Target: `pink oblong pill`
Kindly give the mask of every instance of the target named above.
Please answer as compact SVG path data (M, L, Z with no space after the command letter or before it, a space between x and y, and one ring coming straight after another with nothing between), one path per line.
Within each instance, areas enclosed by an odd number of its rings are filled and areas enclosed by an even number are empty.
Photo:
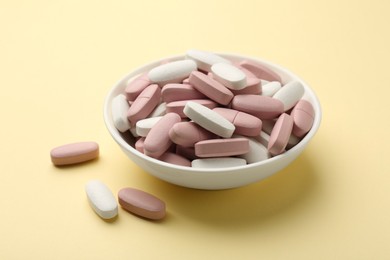
M134 101L145 88L152 84L148 77L147 78L147 73L145 73L132 80L128 81L125 90L126 99L129 101Z
M284 106L282 102L278 100L271 97L256 95L246 94L244 95L237 95L233 98L232 103L232 108L240 111L248 113L257 117L261 119L272 119L279 116L284 110Z
M183 111L184 108L187 103L187 102L191 101L202 105L211 109L215 108L218 104L215 102L211 100L207 99L198 99L194 100L183 100L171 102L166 105L166 112L169 113L174 113L178 114L181 118L187 118Z
M293 134L297 136L297 137L301 137L305 135L311 128L313 124L314 120L314 116L315 114L314 109L310 102L302 99L295 105L291 113L294 123L293 130Z
M178 84L173 83L165 85L162 89L161 93L162 99L163 101L168 103L170 102L183 100L200 99L205 99L206 97L205 95L201 93L192 86L188 84Z
M165 162L177 165L190 167L191 165L191 161L186 158L175 153L169 152L167 152L158 158L158 159Z
M247 78L247 86L244 88L240 90L230 90L232 91L234 95L247 94L260 94L262 91L262 87L261 80L257 78Z
M75 164L91 160L97 158L99 154L99 145L95 142L79 142L77 143L73 143L60 146L52 149L50 153L52 163L58 166Z
M170 148L172 142L169 137L169 132L173 125L181 121L181 119L179 115L175 113L167 113L153 126L145 139L144 144L144 151L145 155L155 158L157 158Z
M278 119L275 124L271 133L268 145L268 150L273 156L283 153L287 145L292 131L293 125L293 120L291 116L285 113L283 113Z
M262 121L258 118L252 115L239 111L232 109L225 108L219 107L217 107L213 109L213 110L231 122L236 127L234 133L236 134L248 136L257 136L260 134L262 127Z
M150 194L140 190L132 188L122 188L118 193L118 201L122 208L136 215L146 218L154 220L158 220L164 218L166 214L166 207L164 202L158 198Z
M143 90L132 104L129 109L127 113L127 116L129 120L133 126L141 119L143 119L147 117L159 103L161 94L161 90L159 86L156 84L152 84Z
M220 104L225 105L229 104L233 97L234 96L232 92L222 84L208 76L198 71L193 71L190 75L189 80L190 84L197 90L205 95L209 98Z
M229 138L225 139L211 139L198 142L195 145L195 154L200 157L220 157L240 155L244 154L249 152L249 142L247 138Z
M240 61L239 65L253 73L257 78L262 79L269 81L277 81L281 82L281 77L275 72L264 65L259 63L247 60L245 60L241 62Z
M194 122L180 122L178 123L177 123L170 129L169 134L170 139L175 143L181 146L186 147L193 147L197 142L208 139L214 138L218 137L216 135L201 127L197 124Z
M142 153L144 153L144 145L145 137L143 137L139 138L135 143L135 146L136 150Z

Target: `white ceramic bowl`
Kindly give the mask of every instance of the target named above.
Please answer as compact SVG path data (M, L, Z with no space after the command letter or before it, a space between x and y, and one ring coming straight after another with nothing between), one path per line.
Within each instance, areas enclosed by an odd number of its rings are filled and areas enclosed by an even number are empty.
M199 169L169 164L147 156L141 153L134 148L134 138L129 134L125 135L120 133L114 126L111 115L111 103L113 98L124 91L127 80L139 74L147 71L159 65L166 60L174 61L175 60L184 59L184 55L178 56L170 57L155 61L135 69L120 80L112 87L105 100L104 107L104 120L109 132L120 147L128 157L147 172L152 175L167 182L186 187L192 188L212 190L233 188L242 186L259 181L279 171L287 166L304 150L319 128L322 114L319 101L312 89L300 78L288 70L282 67L260 59L238 55L226 54L220 53L220 55L233 61L238 61L246 59L261 63L278 73L282 78L283 83L293 80L299 80L303 85L305 89L305 93L304 98L309 101L313 105L315 112L315 117L313 126L309 133L294 147L282 154L257 163L249 164L245 166L215 169Z

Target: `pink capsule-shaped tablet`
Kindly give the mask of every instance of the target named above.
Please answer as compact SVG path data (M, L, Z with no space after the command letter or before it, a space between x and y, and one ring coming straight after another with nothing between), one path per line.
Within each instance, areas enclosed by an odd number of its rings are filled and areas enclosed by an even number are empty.
M234 124L235 128L234 134L236 134L248 136L257 136L260 134L262 127L262 121L258 118L254 116L244 112L239 111L232 109L225 108L219 107L217 107L213 109L213 110Z
M261 80L257 78L247 78L247 86L244 88L240 90L230 90L232 91L234 95L249 94L260 94L262 91L262 87Z
M199 125L194 122L179 122L172 127L169 132L169 136L172 141L177 144L184 147L193 147L195 143L196 143L203 140L209 139L216 138L216 135L199 126Z
M247 94L245 95L237 95L233 98L232 103L232 108L240 111L248 113L257 117L261 119L272 119L278 117L284 111L284 107L282 102L278 100L271 97L256 95Z
M135 146L136 150L142 153L144 153L144 145L145 137L143 137L139 138L135 143Z
M76 143L73 143L60 146L52 149L50 153L52 163L58 166L75 164L91 160L97 158L99 154L99 147L97 143L93 142L80 142Z
M133 126L141 119L143 119L147 117L159 103L161 94L161 90L159 86L156 84L152 84L143 90L130 107L127 113L127 116L130 122Z
M177 165L190 167L191 165L191 161L184 157L175 153L170 152L166 152L158 158L160 160L169 163Z
M200 99L205 99L206 97L205 95L201 93L192 86L188 84L178 84L172 83L166 85L162 88L161 95L163 101L168 103L170 102L183 100Z
M278 119L275 124L271 133L268 145L268 151L274 156L283 153L287 145L292 131L293 125L293 120L291 116L285 113L283 113Z
M190 75L189 80L190 84L197 90L205 95L209 98L220 104L225 105L229 104L233 97L234 96L232 92L222 84L208 76L198 71L193 71Z
M150 194L140 190L132 188L122 188L118 193L118 200L121 207L130 212L139 216L150 219L154 220L158 220L164 218L166 214L166 207L164 202L158 198Z
M310 102L302 99L295 105L291 113L294 123L293 130L293 134L297 136L297 137L301 137L305 135L311 128L313 124L314 120L314 116L315 114L314 109Z
M190 101L200 104L211 109L215 108L218 104L215 102L211 100L207 99L197 99L195 100L183 100L171 102L166 105L166 112L169 113L177 113L181 118L185 118L188 117L184 114L183 110L186 104Z
M152 84L147 75L147 73L145 73L132 80L128 81L125 89L126 99L129 101L134 101L145 88Z
M211 139L198 142L195 145L195 154L200 157L222 157L240 155L244 154L249 152L249 143L247 138L228 138L224 139Z
M169 149L172 143L172 142L169 136L169 132L173 125L181 121L180 116L175 113L168 113L162 117L152 128L145 139L144 144L144 151L145 155L155 158L157 158Z
M269 81L277 81L281 82L281 77L275 72L264 65L259 63L247 60L245 60L241 62L240 61L239 65L253 73L257 78L262 79Z

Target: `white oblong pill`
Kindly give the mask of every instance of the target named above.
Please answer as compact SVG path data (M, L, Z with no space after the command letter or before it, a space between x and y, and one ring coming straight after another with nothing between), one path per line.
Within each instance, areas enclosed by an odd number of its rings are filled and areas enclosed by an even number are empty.
M266 96L272 97L275 93L281 89L281 83L276 81L272 81L262 86L262 90L261 95Z
M230 138L235 130L235 126L230 122L226 119L214 111L200 104L195 102L190 101L186 103L186 104L183 110L184 114L196 123L207 130L215 134L225 138Z
M302 84L298 81L291 81L283 86L282 88L273 95L273 98L276 99L280 100L284 105L284 111L286 111L290 109L300 100L304 93L304 88Z
M162 85L169 83L179 83L189 76L191 72L197 69L197 66L194 60L180 60L172 62L163 64L150 70L148 74L148 78L153 82Z
M235 135L232 137L237 138L246 138L249 142L249 152L246 153L241 155L238 155L239 158L241 158L245 159L248 164L254 163L262 161L269 159L271 155L268 151L267 147L258 141L256 139L238 135Z
M136 123L136 131L137 135L142 137L146 137L150 130L162 117L163 116L158 116L160 117L152 117L140 120Z
M93 209L101 218L106 219L110 219L115 217L118 213L118 208L117 204L116 199L113 194L110 190L105 184L98 180L91 180L86 184L85 189L89 203Z
M148 117L155 117L162 116L166 114L166 102L163 102L159 104L151 113Z
M229 64L232 63L228 60L224 58L213 53L199 50L190 50L186 52L186 57L195 61L197 65L197 67L201 70L209 72L211 71L211 66L217 63L225 63Z
M212 158L200 159L196 159L191 162L192 167L195 168L223 168L241 166L246 165L246 163L245 159L232 157L221 157L219 158Z
M211 68L211 70L213 74L213 78L221 83L225 86L230 89L236 90L240 90L246 87L247 85L247 81L245 73L237 67L230 64L224 63L215 63Z
M119 95L113 98L111 106L111 112L114 125L120 132L124 132L130 129L130 123L128 120L127 116L127 112L130 106L124 94L119 94Z

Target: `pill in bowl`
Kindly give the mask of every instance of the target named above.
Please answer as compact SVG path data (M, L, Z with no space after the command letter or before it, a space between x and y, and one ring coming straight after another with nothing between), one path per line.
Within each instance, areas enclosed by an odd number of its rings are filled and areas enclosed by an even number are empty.
M128 157L148 173L162 180L184 187L213 190L239 187L262 180L286 167L304 150L319 128L322 115L319 100L309 85L292 72L280 66L261 59L239 55L190 50L186 54L160 59L135 69L118 81L109 92L105 100L104 109L104 116L106 127L113 138Z

